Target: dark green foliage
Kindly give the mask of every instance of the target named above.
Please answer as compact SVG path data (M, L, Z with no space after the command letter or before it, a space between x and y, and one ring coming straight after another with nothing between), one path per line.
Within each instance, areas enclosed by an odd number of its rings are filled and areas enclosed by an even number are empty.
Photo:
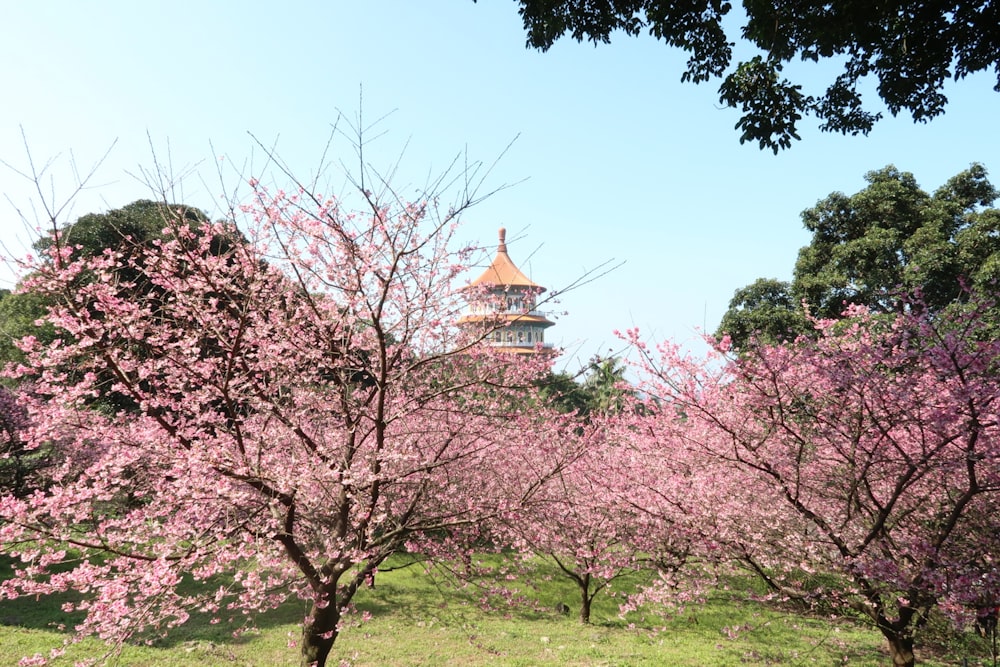
M891 166L866 174L867 188L850 197L835 192L801 215L806 228L814 234L810 245L800 250L791 290L796 299L805 300L819 317L839 317L846 303L863 304L879 312L894 312L903 308L903 296L918 293L920 301L933 310L940 310L962 297L963 290L987 288L997 274L988 268L1000 262L1000 240L995 231L1000 223L1000 210L981 208L992 204L999 194L989 182L985 168L976 163L930 195L918 187L913 175Z
M616 414L625 409L628 398L633 392L625 386L625 372L626 368L618 358L595 356L590 360L587 373L583 383L583 390L589 396L590 411L605 414Z
M21 362L25 359L15 343L26 335L33 335L42 343L50 343L55 334L54 328L48 323L35 324L47 314L47 299L41 295L28 292L13 293L8 290L0 290L0 365L6 362Z
M584 389L576 380L575 376L564 372L551 373L546 377L536 381L541 399L556 407L560 412L586 415L590 408L590 399Z
M1000 277L1000 210L989 208L998 196L983 166L975 163L931 194L919 188L913 175L891 166L866 174L867 187L851 196L836 191L801 214L804 225L813 235L810 244L800 249L791 284L761 279L735 293L716 335L729 334L738 349L756 335L765 342L777 342L810 330L803 301L811 315L822 318L839 318L847 304L863 305L878 313L895 313L909 307L922 307L937 312L963 304L971 293L994 294ZM989 315L1000 323L1000 311Z
M200 210L182 205L171 205L145 200L140 200L106 213L90 213L37 241L34 245L39 252L45 253L55 244L74 247L73 257L96 256L108 249L124 252L128 257L138 249L164 237L164 230L177 223L185 223L194 226L209 220ZM33 335L43 343L51 342L55 333L51 325L41 322L51 304L49 296L25 291L11 293L5 290L0 293L0 363L22 361L23 357L14 342L28 335ZM139 272L124 266L118 275L124 282L136 282L138 289L149 289Z
M761 278L749 285L736 291L719 326L718 335L728 334L732 340L743 344L752 338L762 343L771 344L792 341L799 335L809 331L809 323L801 307L792 296L790 283L782 281Z
M122 254L115 269L114 279L121 287L123 297L148 294L160 290L149 282L142 267L142 253L159 240L171 237L179 226L189 226L194 229L208 222L208 217L199 210L188 206L143 200L139 200L112 211L84 215L74 222L55 230L35 243L35 248L44 255L54 246L72 249L71 258L98 256L108 250ZM14 342L26 336L35 336L42 343L50 343L57 334L52 325L43 321L56 296L23 290L0 297L0 363L19 362L24 359ZM98 407L105 404L116 409L132 407L128 398L109 392L95 401ZM230 248L233 240L227 238L213 239L212 251L221 253ZM98 374L106 377L109 388L114 379L109 370ZM92 279L84 276L82 282Z
M55 243L78 247L73 256L97 256L106 249L125 250L131 248L149 245L153 240L165 238L172 226L185 223L194 226L208 221L207 216L199 210L188 206L143 200L138 200L121 208L102 213L93 213L82 216L77 221L62 228L58 233L39 240L34 246L42 252Z
M949 99L942 92L946 82L991 69L1000 75L1000 5L992 0L931 2L839 0L812 4L793 0L744 0L739 34L731 2L721 0L517 0L529 47L546 50L564 35L596 43L609 43L614 32L635 36L646 33L690 55L681 79L697 83L721 78L720 101L743 114L736 126L741 132L740 140L778 151L798 138L798 122L806 115L817 117L822 130L854 135L868 133L883 114L864 100L861 92L869 78L877 84L877 95L892 116L906 110L916 122L925 122L943 113ZM837 76L805 93L802 86L816 80L806 73L798 83L781 75L787 64L798 61L815 62L832 59L842 67ZM739 39L759 53L733 65L733 48ZM1000 76L994 90L1000 91Z
M110 249L121 254L114 272L115 280L127 290L142 296L156 290L149 282L142 267L142 253L156 241L173 236L173 231L184 225L197 229L199 225L208 221L207 216L197 209L188 206L143 200L138 200L121 208L98 214L88 214L34 244L38 250L44 252L54 244L73 249L72 257L94 257ZM218 251L226 246L220 241Z
M564 373L552 373L536 383L540 388L540 396L562 412L574 412L583 417L596 413L617 413L624 409L628 396L632 393L624 385L625 367L618 358L595 356L588 363L587 367L575 375ZM584 375L582 383L577 380L580 375Z

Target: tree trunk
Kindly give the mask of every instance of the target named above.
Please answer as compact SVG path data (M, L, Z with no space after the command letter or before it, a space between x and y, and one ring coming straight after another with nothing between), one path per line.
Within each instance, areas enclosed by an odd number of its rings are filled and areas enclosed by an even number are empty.
M581 601L580 620L582 624L590 624L591 604L591 598L589 594L590 574L586 574L578 581L581 591Z
M893 667L915 667L915 662L913 633L914 629L914 621L926 617L927 608L923 610L924 614L918 614L918 609L910 604L900 604L896 611L897 618L889 621L883 609L879 609L875 620L880 631L887 640Z
M893 667L915 667L915 658L913 650L913 638L908 636L897 636L887 636L888 644Z
M301 667L325 667L338 634L337 626L339 622L340 613L335 602L331 601L321 608L315 601L303 626L301 653Z

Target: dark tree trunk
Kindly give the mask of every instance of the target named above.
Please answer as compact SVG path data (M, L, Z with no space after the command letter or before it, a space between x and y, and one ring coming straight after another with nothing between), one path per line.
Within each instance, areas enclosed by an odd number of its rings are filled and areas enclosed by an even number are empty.
M906 637L897 636L895 637L887 637L893 667L915 667L914 645L913 637Z
M915 667L915 662L913 633L915 620L921 618L916 607L908 605L901 605L898 609L898 618L890 621L881 609L876 618L878 628L887 640L893 667ZM926 608L922 617L926 619Z
M314 603L303 626L301 653L301 667L325 667L338 634L337 626L340 619L340 614L335 601L332 600L322 607Z
M590 581L590 574L586 574L578 581L581 591L581 601L580 620L582 624L590 624L591 606L591 598L589 589Z

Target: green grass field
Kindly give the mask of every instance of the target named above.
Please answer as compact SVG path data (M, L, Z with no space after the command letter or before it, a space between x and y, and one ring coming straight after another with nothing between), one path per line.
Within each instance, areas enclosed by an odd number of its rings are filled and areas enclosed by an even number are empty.
M528 667L537 665L638 667L642 666L833 665L881 666L889 663L880 635L847 619L816 617L744 601L738 591L715 592L704 605L692 606L670 619L636 616L620 619L615 601L601 595L595 602L592 625L582 626L573 613L564 615L555 610L560 601L575 607L575 589L567 580L552 579L527 592L538 603L535 609L517 608L485 611L476 603L476 593L440 586L418 566L380 573L376 589L362 591L356 601L358 610L372 613L372 620L347 626L338 640L334 653L337 659L354 666L503 665ZM298 664L298 627L304 606L290 603L272 613L253 619L256 628L234 637L232 627L196 619L164 640L127 646L107 664L125 666L193 667L206 665L279 666ZM0 601L0 665L15 665L23 655L48 654L53 647L61 647L70 634L58 626L72 626L76 619L60 610L61 599ZM932 666L993 664L986 643L970 634L943 638L940 632L933 645L918 648L918 664ZM101 657L109 649L97 640L67 646L65 655L50 664L71 666L76 659Z

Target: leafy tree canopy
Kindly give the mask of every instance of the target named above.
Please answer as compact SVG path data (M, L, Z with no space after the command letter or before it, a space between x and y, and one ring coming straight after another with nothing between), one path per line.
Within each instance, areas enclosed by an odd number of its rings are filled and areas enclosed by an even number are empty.
M813 234L810 244L800 249L792 283L761 279L735 293L716 335L728 334L738 348L754 336L766 342L779 342L809 331L804 303L811 314L823 318L838 318L848 304L863 305L878 313L900 312L914 295L921 305L936 312L964 299L969 289L988 294L1000 277L1000 210L990 207L1000 194L988 180L985 167L975 163L930 194L920 188L913 175L891 166L866 174L867 187L850 197L837 191L802 213L803 224Z
M612 414L620 412L624 409L631 391L624 387L626 367L620 359L614 356L608 357L598 355L591 358L585 368L576 375L565 372L551 372L534 383L539 389L539 396L545 403L564 413L576 413L586 418L593 413L604 414ZM577 381L580 374L584 375L582 381Z
M789 282L760 278L753 283L736 291L720 324L717 336L728 335L732 340L741 344L753 337L762 342L773 344L789 341L808 330L808 321L802 309L797 307L792 296Z
M28 292L16 293L4 289L0 293L0 364L11 361L23 361L24 357L15 343L26 335L32 335L46 343L54 339L54 328L49 323L39 323L42 316L46 313L48 301L44 296Z
M577 40L608 44L616 31L633 36L646 32L669 45L683 49L690 56L681 80L699 83L721 78L720 101L743 112L736 126L742 133L739 140L777 151L799 138L798 124L804 115L816 116L822 130L854 135L868 133L883 114L863 98L862 89L869 76L877 85L877 93L891 114L908 111L916 122L925 122L943 113L948 101L942 89L947 81L991 68L1000 76L1000 4L988 0L939 2L891 0L877 3L842 0L820 3L805 3L788 0L744 0L739 37L760 53L733 64L736 22L731 19L732 3L722 0L517 0L530 47L546 50L567 33ZM802 86L782 73L791 61L817 61L830 59L842 64L840 74L812 92Z
M164 230L181 221L195 226L208 222L208 217L196 208L147 200L138 200L120 208L101 213L89 213L36 241L33 247L40 252L46 252L56 243L74 248L72 254L74 258L98 256L107 249L117 249L129 254L136 249L164 237ZM0 364L11 361L23 361L23 356L14 343L27 335L32 335L46 344L55 337L51 324L41 322L52 302L48 295L22 290L12 292L3 289L0 293ZM132 280L137 278L134 271L119 269L121 277Z
M207 215L195 208L184 205L169 204L148 200L138 200L120 208L103 213L92 213L82 216L75 222L65 226L56 233L45 237L36 242L35 247L40 250L48 249L58 238L59 243L79 247L75 255L91 257L98 255L108 248L118 248L129 245L144 245L163 237L165 229L178 222L186 222L195 226L208 221Z

